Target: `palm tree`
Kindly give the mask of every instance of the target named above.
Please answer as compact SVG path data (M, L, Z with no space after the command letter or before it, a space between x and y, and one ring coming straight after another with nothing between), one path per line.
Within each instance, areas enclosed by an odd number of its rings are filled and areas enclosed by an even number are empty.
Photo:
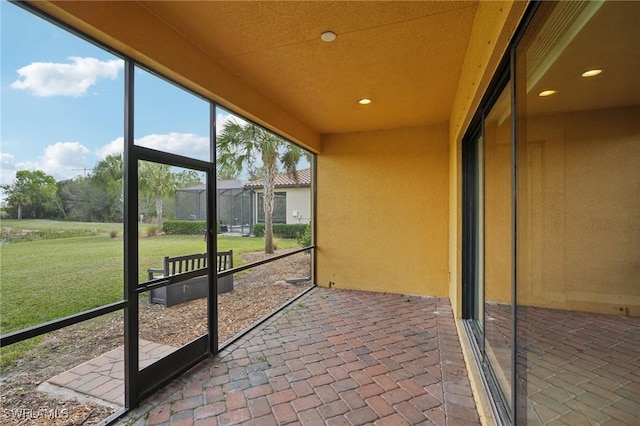
M169 165L142 161L139 170L139 184L141 192L147 193L155 198L157 229L158 233L162 232L163 220L163 197L174 194L178 186L176 176L172 173Z
M31 203L31 199L28 195L20 191L10 192L3 187L4 190L9 193L7 197L7 202L12 205L16 206L17 210L17 219L20 220L22 219L22 212L23 206L27 205Z
M109 187L111 191L115 191L119 194L122 194L123 190L124 173L123 154L112 154L107 156L96 165L93 170L92 177L96 182Z
M295 174L298 162L304 156L308 156L308 153L295 145L252 123L240 124L229 120L225 125L221 134L217 139L217 166L218 174L222 171L240 173L246 165L249 169L256 159L261 158L263 165L264 206L265 218L265 253L273 253L273 223L272 219L275 195L275 178L278 172L278 162L289 173Z
M113 154L109 155L99 162L94 168L91 177L92 182L105 189L107 195L110 208L109 216L114 215L118 220L122 220L123 205L124 197L124 166L123 155L121 154Z

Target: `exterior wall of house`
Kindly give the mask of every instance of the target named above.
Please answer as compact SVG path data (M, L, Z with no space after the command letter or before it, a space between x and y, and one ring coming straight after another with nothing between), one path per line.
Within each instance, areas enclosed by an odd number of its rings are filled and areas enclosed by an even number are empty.
M280 188L276 187L276 192L286 192L286 224L310 223L312 217L311 210L311 191L309 187L285 188ZM254 221L258 216L257 211L258 207L254 201ZM299 213L299 218L293 218L293 212L296 211ZM255 189L254 193L262 193L263 189ZM257 201L257 196L253 199Z
M286 224L296 224L300 223L305 224L310 223L312 217L311 210L311 189L308 187L301 187L297 188L286 188L285 190L287 194L287 204ZM294 210L298 212L298 218L293 217Z
M447 296L448 210L448 169L447 124L433 126L325 136L322 141L323 151L317 160L317 209L317 285L371 291L440 296Z

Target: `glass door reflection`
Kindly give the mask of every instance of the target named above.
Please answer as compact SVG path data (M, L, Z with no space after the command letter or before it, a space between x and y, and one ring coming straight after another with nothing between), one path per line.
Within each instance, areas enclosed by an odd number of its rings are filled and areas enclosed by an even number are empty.
M484 145L484 176L483 180L484 194L482 205L484 209L483 263L484 315L484 363L495 384L505 406L511 406L511 387L512 363L511 359L512 339L512 210L512 149L511 126L511 91L508 83L486 116L483 123Z

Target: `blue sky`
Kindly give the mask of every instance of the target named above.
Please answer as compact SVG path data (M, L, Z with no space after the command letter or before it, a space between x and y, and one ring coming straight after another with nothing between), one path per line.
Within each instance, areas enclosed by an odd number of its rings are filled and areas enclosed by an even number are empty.
M1 36L0 184L11 183L18 169L42 170L60 180L84 174L106 155L122 151L124 87L124 62L110 53L12 4L0 0ZM209 104L202 100L142 70L136 70L135 123L135 138L137 144L208 160L209 126ZM229 115L221 110L218 114L219 122L230 119Z

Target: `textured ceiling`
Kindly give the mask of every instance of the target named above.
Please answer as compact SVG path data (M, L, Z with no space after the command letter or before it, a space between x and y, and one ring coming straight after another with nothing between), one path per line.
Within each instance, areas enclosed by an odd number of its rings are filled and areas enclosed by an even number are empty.
M230 2L216 1L210 2L139 2L149 11L240 78L314 130L320 133L338 133L410 126L448 121L477 6L477 1L343 2ZM320 33L329 29L337 33L337 40L329 44L320 40ZM356 103L362 97L372 98L374 102L366 107Z

